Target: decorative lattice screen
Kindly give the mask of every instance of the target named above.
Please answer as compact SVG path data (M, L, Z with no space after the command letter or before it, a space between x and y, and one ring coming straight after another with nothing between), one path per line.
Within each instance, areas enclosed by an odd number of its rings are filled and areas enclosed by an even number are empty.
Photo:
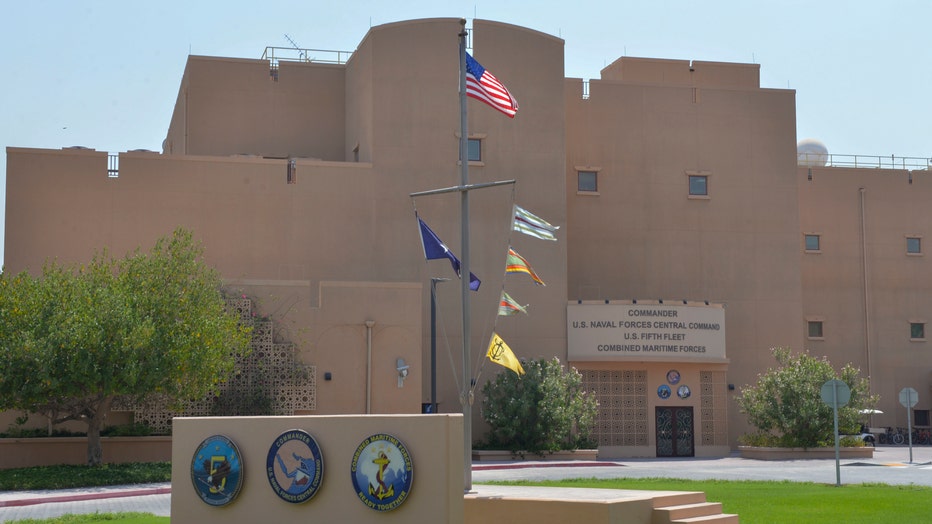
M172 416L208 416L218 414L234 415L239 414L292 415L298 410L316 411L316 367L304 364L298 358L294 344L289 342L274 342L273 321L254 317L252 300L248 298L228 299L228 306L240 316L241 322L252 327L251 351L248 356L236 360L236 373L205 399L185 402L180 411L169 410L166 398L153 398L142 404L134 405L119 405L114 409L133 411L135 422L148 424L154 432L163 433L170 431Z
M728 445L727 428L727 394L726 373L722 371L700 371L701 402L701 441L703 445Z
M599 406L595 429L593 436L601 446L648 446L647 379L647 370L622 370L614 371L582 370L584 389L595 393Z

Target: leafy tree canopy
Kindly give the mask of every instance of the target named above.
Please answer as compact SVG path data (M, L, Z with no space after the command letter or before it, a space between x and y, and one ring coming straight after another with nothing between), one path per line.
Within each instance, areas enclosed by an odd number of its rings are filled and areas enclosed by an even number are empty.
M875 408L879 397L870 393L869 380L860 376L860 370L847 363L838 374L827 359L813 357L807 353L793 354L788 348L775 348L771 350L779 365L760 375L757 386L745 386L737 399L741 411L747 415L749 423L758 429L758 434L745 437L744 441L779 447L821 447L834 445L834 417L832 408L821 399L821 387L827 380L838 379L846 383L851 391L851 398L846 406L839 408L839 432L843 434L854 434L859 432L862 419L859 410Z
M88 463L94 465L101 463L99 431L114 399L122 395L138 401L155 392L178 400L203 396L232 370L234 358L247 350L249 333L225 307L219 275L202 261L202 248L189 231L178 229L170 236L159 239L148 254L138 250L118 260L104 252L95 255L89 263L81 266L46 263L39 278L24 272L16 275L0 274L0 409L16 409L46 415L55 423L79 419L88 423Z

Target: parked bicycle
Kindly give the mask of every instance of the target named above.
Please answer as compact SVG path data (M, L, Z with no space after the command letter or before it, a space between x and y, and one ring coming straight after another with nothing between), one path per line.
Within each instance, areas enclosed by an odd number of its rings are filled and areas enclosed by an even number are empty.
M932 441L932 434L929 429L924 428L920 429L914 429L912 443L919 445L929 445Z
M878 442L881 444L903 445L906 441L906 431L901 428L886 427L885 432L878 435Z

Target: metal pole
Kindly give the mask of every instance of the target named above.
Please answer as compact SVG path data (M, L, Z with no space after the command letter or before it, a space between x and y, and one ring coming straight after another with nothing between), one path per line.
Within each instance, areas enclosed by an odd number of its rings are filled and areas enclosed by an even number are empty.
M464 422L464 488L467 493L472 489L471 464L472 412L470 354L470 336L469 287L470 274L469 233L469 191L465 190L461 192L461 279L463 339L462 357L463 361L463 389L460 400L462 404ZM459 34L459 51L460 69L459 80L460 112L460 146L461 184L465 188L468 184L468 140L466 82L466 19L460 19L461 30Z
M371 414L371 373L372 335L372 329L376 322L372 320L365 320L366 331L367 351L366 376L366 414Z
M431 405L430 413L437 413L437 394L436 389L437 385L436 374L436 286L437 282L449 281L447 278L432 277L430 290L431 296L430 316L431 328L430 367L430 392Z
M838 397L837 392L838 384L837 380L832 382L833 400L834 436L835 442L836 487L840 487L840 449L838 421Z
M913 463L912 435L911 416L911 412L913 403L912 400L912 390L907 390L907 415L908 427L909 449L909 463Z

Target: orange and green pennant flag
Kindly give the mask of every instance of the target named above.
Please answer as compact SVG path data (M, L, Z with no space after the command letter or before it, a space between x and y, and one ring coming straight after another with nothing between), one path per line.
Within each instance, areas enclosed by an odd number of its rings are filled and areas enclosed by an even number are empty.
M503 290L502 293L498 313L499 316L508 316L513 315L519 312L526 314L528 314L526 309L528 305L522 306Z
M512 249L509 248L506 264L506 273L522 272L528 274L538 285L545 285L541 278L537 275L525 259Z
M509 369L522 376L525 372L519 360L505 342L497 334L493 332L487 353L488 358L493 362Z

